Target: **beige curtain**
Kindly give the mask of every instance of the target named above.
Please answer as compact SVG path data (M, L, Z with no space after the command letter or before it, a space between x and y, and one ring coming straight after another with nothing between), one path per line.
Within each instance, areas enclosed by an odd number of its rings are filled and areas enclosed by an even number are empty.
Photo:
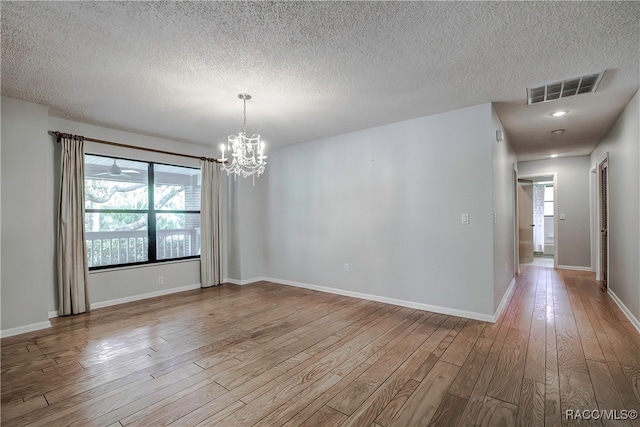
M59 316L88 312L90 308L88 290L88 265L85 244L84 217L84 138L79 136L68 136L59 139L62 147L61 162L61 185L58 217L57 240L57 257L59 306L58 311Z
M209 160L201 160L202 169L201 204L201 287L218 286L221 282L221 272L220 268L221 262L220 239L221 241L220 208L219 169L216 162Z

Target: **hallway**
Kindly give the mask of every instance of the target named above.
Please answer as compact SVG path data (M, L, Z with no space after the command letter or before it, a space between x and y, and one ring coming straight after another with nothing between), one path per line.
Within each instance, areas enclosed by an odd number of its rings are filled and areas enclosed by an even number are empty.
M498 364L512 356L517 359L520 351L525 352L520 346L526 346L526 359L521 392L519 418L524 405L532 410L533 425L545 425L573 425L565 419L565 410L640 410L640 335L609 296L601 289L592 272L560 270L532 265L521 265L521 273L518 277L516 289L508 310L499 323L500 333L514 338L512 342L506 341ZM639 425L636 419L634 423L618 421L616 425ZM601 425L600 421L592 422L587 425ZM513 351L504 351L513 346Z

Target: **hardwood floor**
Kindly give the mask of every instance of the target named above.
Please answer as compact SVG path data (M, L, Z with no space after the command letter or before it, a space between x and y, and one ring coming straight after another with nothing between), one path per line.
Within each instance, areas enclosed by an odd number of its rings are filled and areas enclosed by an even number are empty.
M640 335L589 273L524 265L508 308L494 324L263 282L247 286L224 285L100 309L86 315L53 319L54 328L2 339L1 409L3 426L248 426L252 425L319 426L471 426L640 425L640 420L578 422L565 420L564 410L640 410Z

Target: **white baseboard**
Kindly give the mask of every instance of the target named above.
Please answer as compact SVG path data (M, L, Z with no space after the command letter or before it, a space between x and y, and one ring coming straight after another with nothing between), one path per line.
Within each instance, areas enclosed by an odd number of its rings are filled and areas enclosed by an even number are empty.
M640 322L631 312L613 291L608 287L607 292L618 306L625 315L638 331L640 334Z
M265 281L270 280L264 277L257 277L249 279L241 280L240 280L229 278L224 278L222 282L223 283L228 283L236 285L246 285L257 282L261 281Z
M591 272L594 270L591 267L577 266L558 265L556 269L567 270L586 271Z
M270 282L319 291L345 296L352 297L405 307L423 310L443 314L461 317L488 322L495 322L494 316L491 315L444 307L391 298L368 294L321 286L274 278L269 278L265 277L260 279Z
M188 285L142 294L100 302L94 303L91 304L91 309L96 309L109 306L150 298L186 291L200 288L201 286L199 282L198 284Z
M111 300L91 304L91 309L95 309L115 305L139 300L149 298L190 290L197 289L202 286L199 284L188 285L176 288L172 288L164 290L133 296ZM48 319L57 318L58 316L58 311L48 311ZM50 321L47 327L51 326Z
M497 322L497 321L502 313L506 308L511 296L514 292L515 286L516 281L514 276L511 281L493 317L494 317L493 323Z
M0 332L0 337L3 338L30 332L34 331L48 328L52 326L50 321L45 321L13 328L2 330Z
M200 288L200 283L192 285L181 286L177 288L166 289L159 291L138 295L134 295L129 297L113 299L108 301L104 301L91 304L91 309L106 307L113 305L122 304L143 299L157 297L164 295L174 294L177 292L182 292ZM43 322L39 323L36 323L36 325L46 324L48 326L44 326L22 332L13 333L10 335L15 335L51 327L51 322ZM49 311L49 320L58 317L58 311ZM8 329L8 331L12 331L16 329L28 328L34 325L26 325L18 328ZM4 335L5 331L2 331L2 336L11 336L9 335Z

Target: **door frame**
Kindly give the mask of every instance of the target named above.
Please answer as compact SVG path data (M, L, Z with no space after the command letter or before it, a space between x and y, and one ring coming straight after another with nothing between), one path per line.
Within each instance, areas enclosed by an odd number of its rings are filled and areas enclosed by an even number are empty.
M558 256L560 244L559 243L558 227L559 223L558 198L558 176L557 172L542 172L519 175L516 170L516 186L517 184L517 179L529 179L529 180L542 177L553 177L554 195L554 269L558 269ZM518 201L516 196L516 204L515 208L517 213L519 213ZM517 234L516 237L517 243L516 248L519 248L519 237ZM516 215L516 226L518 226L517 221L518 215ZM519 271L519 258L518 260L518 273Z
M607 163L607 196L608 227L610 229L611 216L610 213L610 169L609 154L607 151L601 158L597 159L592 170L595 176L594 188L593 209L595 216L593 223L595 250L595 266L591 269L595 271L597 281L603 281L602 263L602 241L601 236L602 210L602 190L600 170L600 166L605 162ZM606 243L607 247L607 268L606 277L608 282L610 278L610 233L608 229Z
M514 203L513 210L513 217L514 237L513 242L514 258L514 274L520 274L519 247L519 233L518 202L519 204L518 195L518 174L517 163L513 163L513 170L512 174L513 178L513 199Z
M596 162L590 170L590 239L590 252L591 271L595 272L597 282L601 280L600 273L598 248L599 250L599 242L598 244L600 230L599 225L598 202L598 188L599 180L597 172L599 162Z

